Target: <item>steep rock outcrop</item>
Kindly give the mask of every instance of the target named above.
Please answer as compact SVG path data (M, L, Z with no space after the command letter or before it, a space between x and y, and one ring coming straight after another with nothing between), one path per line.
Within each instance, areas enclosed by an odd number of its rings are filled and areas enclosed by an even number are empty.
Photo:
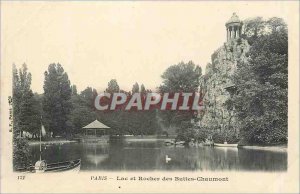
M221 47L212 54L211 58L211 62L206 67L206 71L205 75L201 77L200 92L203 96L203 100L204 110L199 113L200 122L200 126L204 129L206 129L210 132L216 132L233 131L238 135L238 124L233 114L233 111L228 109L226 105L226 101L231 97L234 87L232 79L233 75L237 68L237 63L240 61L247 61L246 53L248 52L250 47L248 43L245 39L240 38L238 39L234 39L227 42Z

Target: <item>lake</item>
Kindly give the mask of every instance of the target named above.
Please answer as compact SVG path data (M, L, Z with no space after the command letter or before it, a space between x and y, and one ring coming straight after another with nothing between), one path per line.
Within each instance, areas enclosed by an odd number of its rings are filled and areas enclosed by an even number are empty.
M238 148L206 147L183 147L165 146L162 140L154 141L122 142L111 144L95 143L91 144L85 143L71 143L46 145L42 145L42 158L49 163L76 159L81 158L82 162L81 167L81 171L96 171L94 170L110 171L159 170L173 171L171 170L198 171L206 170L213 171L287 171L287 152L279 152ZM32 156L33 165L39 158L39 145L31 145L30 148ZM171 158L170 162L166 163L166 155Z

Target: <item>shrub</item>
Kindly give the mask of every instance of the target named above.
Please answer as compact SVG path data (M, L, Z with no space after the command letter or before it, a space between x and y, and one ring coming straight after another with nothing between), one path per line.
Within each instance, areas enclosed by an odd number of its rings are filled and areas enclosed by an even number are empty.
M229 131L229 133L228 131L226 135L226 132L218 132L214 133L212 137L214 142L217 143L225 143L223 142L227 141L227 143L237 143L239 140L238 136L234 133L231 131Z
M192 128L187 128L185 129L180 129L180 130L176 138L176 141L185 141L187 143L191 141L191 138L192 140L195 136L195 130Z
M15 137L13 143L13 169L16 170L20 168L25 168L29 166L31 162L30 161L30 156L29 145L26 139L25 138L17 137Z

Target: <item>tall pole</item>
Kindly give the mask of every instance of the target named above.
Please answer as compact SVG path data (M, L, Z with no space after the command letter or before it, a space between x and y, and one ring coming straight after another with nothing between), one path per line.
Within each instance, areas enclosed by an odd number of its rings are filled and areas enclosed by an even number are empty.
M40 136L40 148L39 146L40 150L40 159L39 159L41 162L41 151L42 153L41 144L42 130L42 115L41 117L41 123Z

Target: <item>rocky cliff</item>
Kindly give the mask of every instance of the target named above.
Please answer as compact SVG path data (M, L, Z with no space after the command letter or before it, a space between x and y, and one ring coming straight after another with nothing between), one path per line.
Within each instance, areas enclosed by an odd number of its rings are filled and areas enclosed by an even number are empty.
M232 80L233 75L237 68L237 63L240 61L247 61L246 53L247 53L250 47L247 41L241 38L230 40L212 54L211 58L211 62L206 67L206 73L201 79L200 92L203 96L203 100L204 110L199 113L200 123L201 128L206 129L211 134L215 132L219 132L232 131L238 135L238 124L234 116L232 111L228 109L228 105L226 102L231 96L234 92L235 87Z

